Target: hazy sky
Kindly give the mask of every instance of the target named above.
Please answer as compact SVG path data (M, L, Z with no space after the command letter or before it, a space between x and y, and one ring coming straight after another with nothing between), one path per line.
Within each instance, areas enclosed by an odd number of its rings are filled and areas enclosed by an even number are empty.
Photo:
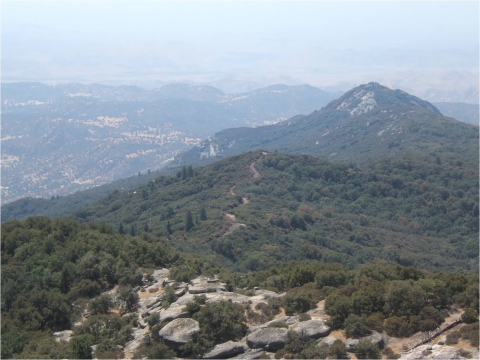
M293 1L276 2L270 1L218 1L214 2L194 1L40 1L2 1L2 23L34 24L60 32L66 31L78 32L101 41L119 40L162 41L199 41L206 44L213 38L244 37L246 41L258 41L257 35L262 34L265 38L295 40L302 42L315 41L317 46L344 48L359 48L375 46L404 46L420 48L449 47L468 48L478 46L478 1L464 2L460 1L442 2L425 1L421 2L357 1L311 1L307 2ZM5 37L15 37L6 28Z
M196 79L229 74L281 75L300 79L320 73L335 76L344 72L390 71L423 68L446 69L465 69L478 74L479 12L479 1L424 2L358 1L234 1L47 1L2 1L2 79L7 81L35 79L43 81L54 80L92 81L96 75L99 82L121 77L124 81L149 77L169 79L173 76Z

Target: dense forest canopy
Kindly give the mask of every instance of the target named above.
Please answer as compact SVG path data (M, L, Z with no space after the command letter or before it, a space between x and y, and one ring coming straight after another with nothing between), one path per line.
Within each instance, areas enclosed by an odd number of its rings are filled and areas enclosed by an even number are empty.
M72 217L81 222L99 220L112 224L117 231L133 234L147 233L171 240L173 245L180 249L218 255L237 270L257 270L291 260L309 259L344 263L349 269L359 264L381 260L433 270L446 269L469 269L475 272L478 264L478 166L475 159L462 158L446 150L418 156L400 156L363 167L351 164L335 163L305 155L289 155L259 151L224 160L212 165L196 169L186 166L174 177L159 177L134 191L114 192L95 204L75 212ZM186 230L189 212L192 217ZM258 174L253 173L252 166Z

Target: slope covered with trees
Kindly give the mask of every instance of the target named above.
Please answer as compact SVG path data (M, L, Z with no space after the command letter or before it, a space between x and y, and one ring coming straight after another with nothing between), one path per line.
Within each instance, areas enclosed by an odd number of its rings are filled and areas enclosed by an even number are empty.
M212 165L188 171L186 166L176 177L160 177L135 191L113 193L95 204L74 213L73 217L82 222L88 222L96 219L110 223L117 229L133 234L145 232L167 237L179 248L217 254L238 269L259 269L294 259L310 259L341 262L349 267L382 259L389 262L429 269L476 269L478 258L478 160L459 157L447 149L422 156L403 156L378 162L366 167L331 162L304 155L289 155L259 151L224 160ZM188 213L192 216L192 222L187 225Z

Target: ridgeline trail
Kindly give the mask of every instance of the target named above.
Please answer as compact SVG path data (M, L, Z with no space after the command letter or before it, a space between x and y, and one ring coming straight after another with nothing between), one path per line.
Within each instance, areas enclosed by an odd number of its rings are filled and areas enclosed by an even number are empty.
M241 223L237 222L236 215L226 212L225 213L225 217L227 221L227 225L214 236L217 237L224 237L228 235L238 228L241 227L246 227L246 224ZM252 175L252 179L259 178L261 175L255 167L256 161L254 161L248 166L248 170ZM233 196L239 196L235 191L236 184L229 188L228 195ZM240 206L245 205L249 203L249 201L246 197L242 197L241 201ZM266 155L266 153L263 154Z

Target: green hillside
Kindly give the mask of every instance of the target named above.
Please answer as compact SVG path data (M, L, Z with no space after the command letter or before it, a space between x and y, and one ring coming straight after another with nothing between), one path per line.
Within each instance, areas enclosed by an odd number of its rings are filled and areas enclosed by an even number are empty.
M227 159L202 168L184 167L177 177L161 177L133 191L112 193L95 204L75 212L73 217L82 222L105 221L124 233L139 234L145 232L168 238L178 249L218 255L228 265L239 270L258 270L290 260L308 259L342 263L350 268L362 263L384 261L434 270L477 269L478 253L478 159L462 158L446 148L421 156L401 156L380 161L365 167L342 163L335 163L305 155L291 155L258 151Z

